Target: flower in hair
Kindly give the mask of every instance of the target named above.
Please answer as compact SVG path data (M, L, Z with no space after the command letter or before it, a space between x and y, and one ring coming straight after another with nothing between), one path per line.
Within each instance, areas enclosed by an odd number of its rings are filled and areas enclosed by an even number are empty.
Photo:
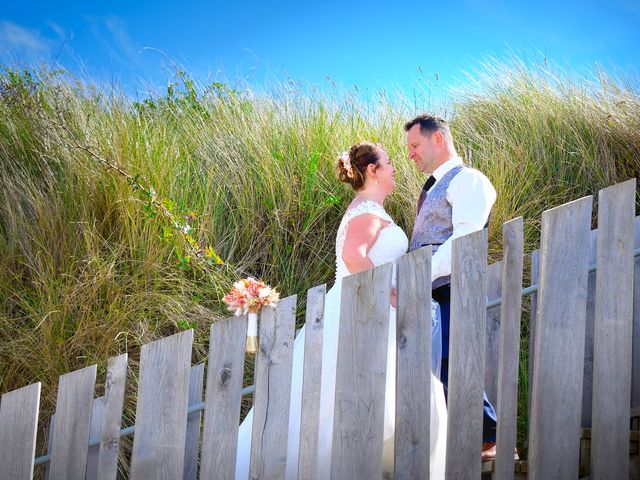
M350 158L348 152L347 154L346 152L342 154L340 159L344 169L347 171L347 175L349 178L353 178L354 174L353 173L353 168L351 164Z

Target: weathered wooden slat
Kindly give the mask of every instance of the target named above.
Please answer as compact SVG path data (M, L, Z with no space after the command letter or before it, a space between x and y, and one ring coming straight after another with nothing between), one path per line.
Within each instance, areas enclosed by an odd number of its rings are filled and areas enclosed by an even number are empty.
M591 427L591 414L593 366L593 342L595 310L595 284L596 272L590 272L588 276L587 297L585 332L585 352L583 378L582 407L582 416L581 425L584 427ZM533 293L530 300L531 304L529 344L529 377L529 391L531 391L531 385L533 377L534 352L536 307L537 297L537 293ZM539 250L535 250L531 255L531 284L536 284L538 280L539 264ZM596 249L597 229L590 232L590 265L594 265L596 257ZM528 398L530 411L531 395Z
M40 382L3 394L0 401L0 480L31 480L33 476L35 447L41 386Z
M53 438L55 426L55 413L53 413L49 420L49 426L47 434L47 455L51 455L53 447ZM50 462L46 462L44 465L44 480L49 480L50 466Z
M187 419L189 376L193 331L188 330L164 339L142 346L138 396L136 414L136 428L133 445L130 477L135 480L158 479L174 480L183 476Z
M483 421L483 399L485 363L486 305L487 231L485 229L453 240L452 247L452 275L448 399L448 419L446 465L446 478L459 480L468 479L477 480L481 475L481 452Z
M631 407L636 408L640 407L640 256L635 258L634 279L633 340L632 382L631 401ZM635 217L635 236L634 249L640 248L640 216Z
M520 342L520 326L522 299L522 287L524 244L523 221L522 216L503 224L502 303L501 302L500 342L499 353L497 410L499 413L497 425L497 447L494 480L501 480L513 479L514 469L514 450L516 446L517 418L518 373Z
M501 307L497 306L486 310L485 365L484 384L485 392L491 403L495 405L497 400L498 384L499 353L500 337L501 313ZM502 294L502 279L503 261L499 261L487 266L486 295L488 300L490 301L496 298L500 298Z
M529 445L529 460L530 476L532 480L555 478L578 478L578 472L585 334L587 285L589 262L589 243L592 197L587 197L543 212L540 261L540 275L537 311L533 386L532 391Z
M276 308L265 308L261 313L259 329L259 349L256 360L255 373L254 415L252 433L250 479L285 478L291 386L291 378L295 321L296 295L280 300Z
M317 470L318 435L319 427L320 392L322 364L322 355L324 324L324 306L326 290L326 285L320 285L309 290L307 296L307 304L305 324L304 365L302 392L301 420L299 448L298 471L298 478L313 480L316 476Z
M596 276L595 272L590 272L588 276L586 317L585 330L585 352L583 376L582 409L582 416L581 425L584 427L591 427L592 382L593 374L593 327L595 315L595 280ZM533 365L534 351L533 347L535 338L535 334L534 330L536 309L537 293L533 293L531 297L530 333L529 340L529 391L531 391L531 384L533 377ZM535 250L532 254L531 275L531 284L537 283L538 279L539 263L539 250ZM589 250L590 260L590 265L595 264L596 254L596 249L597 229L590 232L590 246ZM529 411L530 407L531 396L529 396Z
M631 382L633 309L634 243L634 225L636 180L634 179L599 191L596 296L593 385L593 424L591 448L592 466L591 479L627 479L629 470L629 430Z
M583 377L582 400L582 414L581 425L584 427L591 427L592 398L593 394L593 363L594 341L595 298L596 284L596 271L588 273L586 314L585 333L584 362ZM596 261L597 241L598 229L590 231L589 250L589 264L594 265Z
M61 376L59 381L56 411L56 421L52 443L52 454L49 475L50 480L81 480L85 477L91 417L97 367L93 365Z
M431 289L424 287L431 284L431 248L420 248L398 259L398 302L396 336L397 354L395 441L395 479L430 479L430 455L431 381L432 335L431 312Z
M586 319L584 374L583 383L582 416L581 425L586 428L591 427L593 368L593 349L595 306L595 294L596 272L590 272L588 278L587 308ZM634 325L639 325L634 328L633 354L634 358L632 372L632 405L640 405L640 347L635 349L635 345L640 345L640 256L635 259L634 298ZM529 381L533 380L533 360L534 354L533 349L535 333L533 329L535 322L536 300L538 294L534 293L531 297L531 307L529 345ZM590 232L590 264L595 266L597 247L596 249L597 229ZM539 250L532 252L531 275L531 284L537 283ZM640 248L640 215L635 220L635 237L634 248Z
M331 479L376 479L381 477L382 463L385 387L390 313L390 285L392 270L392 264L386 264L344 278L342 282L340 324L338 348L331 467Z
M200 437L201 418L202 414L200 410L188 414L184 467L184 471L183 480L195 480L197 477L198 457ZM204 362L192 367L190 372L189 391L189 395L188 402L189 406L201 403L203 394L204 368Z
M593 371L593 344L595 309L595 286L596 272L590 272L588 276L586 316L585 331L585 348L583 378L582 407L581 425L584 427L591 427L592 395ZM590 265L594 265L596 258L596 250L597 230L591 230L589 245ZM533 360L534 354L533 347L535 334L530 335L529 350L529 380L532 381L533 377ZM537 282L538 269L539 251L535 250L532 254L532 284ZM535 321L535 306L537 295L535 292L531 299L531 320L530 324L532 329ZM533 279L535 275L536 280ZM529 402L531 398L529 395Z
M581 426L586 427L591 427L593 367L593 344L595 309L595 286L596 272L590 272L588 276L585 339L585 350L583 380L582 405L582 415ZM596 249L597 229L590 232L590 265L594 265L596 257ZM537 275L538 261L538 249L532 255L532 276ZM531 300L532 305L531 326L535 321L535 302L538 295L534 293ZM533 363L533 336L531 336L529 342L531 347L529 351L530 354L529 361L530 367ZM531 381L533 377L531 367L529 373ZM535 283L533 279L531 283Z
M247 326L247 316L229 318L211 325L206 388L203 438L201 454L200 475L201 480L225 479L232 480L235 476L236 454L241 403Z
M104 397L94 398L91 415L89 443L99 442L101 435L101 430L104 411ZM100 450L100 445L98 444L88 448L87 459L87 465L86 469L85 480L94 480L97 478L98 470L98 465Z
M121 426L127 367L127 353L108 359L105 383L104 408L102 419L100 442L100 452L98 460L98 472L97 479L102 480L115 480L117 472L120 439L119 435Z
M528 328L528 336L529 340L528 345L528 383L527 388L528 394L527 398L528 404L528 418L531 417L531 393L533 385L534 371L534 358L535 354L534 349L536 333L537 305L538 292L533 292L530 297L530 312ZM540 250L534 250L531 254L530 286L534 285L538 285L539 280L540 262Z

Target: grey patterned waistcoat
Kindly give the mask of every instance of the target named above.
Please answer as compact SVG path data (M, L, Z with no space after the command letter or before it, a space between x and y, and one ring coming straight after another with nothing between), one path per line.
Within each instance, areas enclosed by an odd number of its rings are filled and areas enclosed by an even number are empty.
M452 214L452 207L446 198L446 191L453 178L464 168L469 168L462 164L454 167L450 170L429 190L417 215L411 239L409 250L412 251L427 245L432 245L432 253L435 253L438 249L453 233ZM432 288L434 289L450 283L450 275L441 277L433 281Z

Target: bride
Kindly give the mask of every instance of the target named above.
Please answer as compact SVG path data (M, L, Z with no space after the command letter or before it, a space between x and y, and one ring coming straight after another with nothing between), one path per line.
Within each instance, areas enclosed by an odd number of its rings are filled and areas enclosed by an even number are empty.
M393 478L395 406L396 321L395 260L407 251L408 241L406 234L394 222L383 208L384 200L394 189L394 170L385 151L377 144L362 142L351 147L350 151L339 158L336 169L339 180L352 186L356 194L341 220L336 239L336 281L325 297L320 413L317 472L317 479L329 479L331 471L331 456L340 306L342 280L345 276L389 262L394 262L389 326L383 438L383 478ZM433 337L434 341L432 364L436 375L432 375L430 396L431 408L430 479L444 479L447 412L442 384L439 380L440 335L437 304L432 304ZM290 414L286 471L286 479L297 479L305 332L304 326L297 336L294 343ZM236 480L246 480L249 474L253 409L251 409L239 428Z

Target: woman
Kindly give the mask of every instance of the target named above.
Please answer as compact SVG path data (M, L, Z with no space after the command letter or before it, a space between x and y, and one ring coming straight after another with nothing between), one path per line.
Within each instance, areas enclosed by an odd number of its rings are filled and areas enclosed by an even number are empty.
M319 438L318 443L318 479L328 479L331 472L331 454L341 291L342 277L388 262L394 262L388 343L384 425L383 473L386 478L393 475L393 440L395 416L395 342L396 320L395 260L408 250L408 237L393 221L383 208L384 201L394 188L394 170L387 155L379 145L363 142L353 146L348 153L339 158L336 170L339 180L352 186L356 194L341 220L336 239L336 282L326 296L323 340ZM304 346L304 326L294 341L290 418L286 478L296 478L297 473ZM446 409L442 384L432 374L431 383L431 479L444 478L446 419ZM240 426L236 467L236 479L246 480L248 476L253 409ZM439 336L435 334L434 358L438 359ZM432 320L437 327L437 310L434 304Z

